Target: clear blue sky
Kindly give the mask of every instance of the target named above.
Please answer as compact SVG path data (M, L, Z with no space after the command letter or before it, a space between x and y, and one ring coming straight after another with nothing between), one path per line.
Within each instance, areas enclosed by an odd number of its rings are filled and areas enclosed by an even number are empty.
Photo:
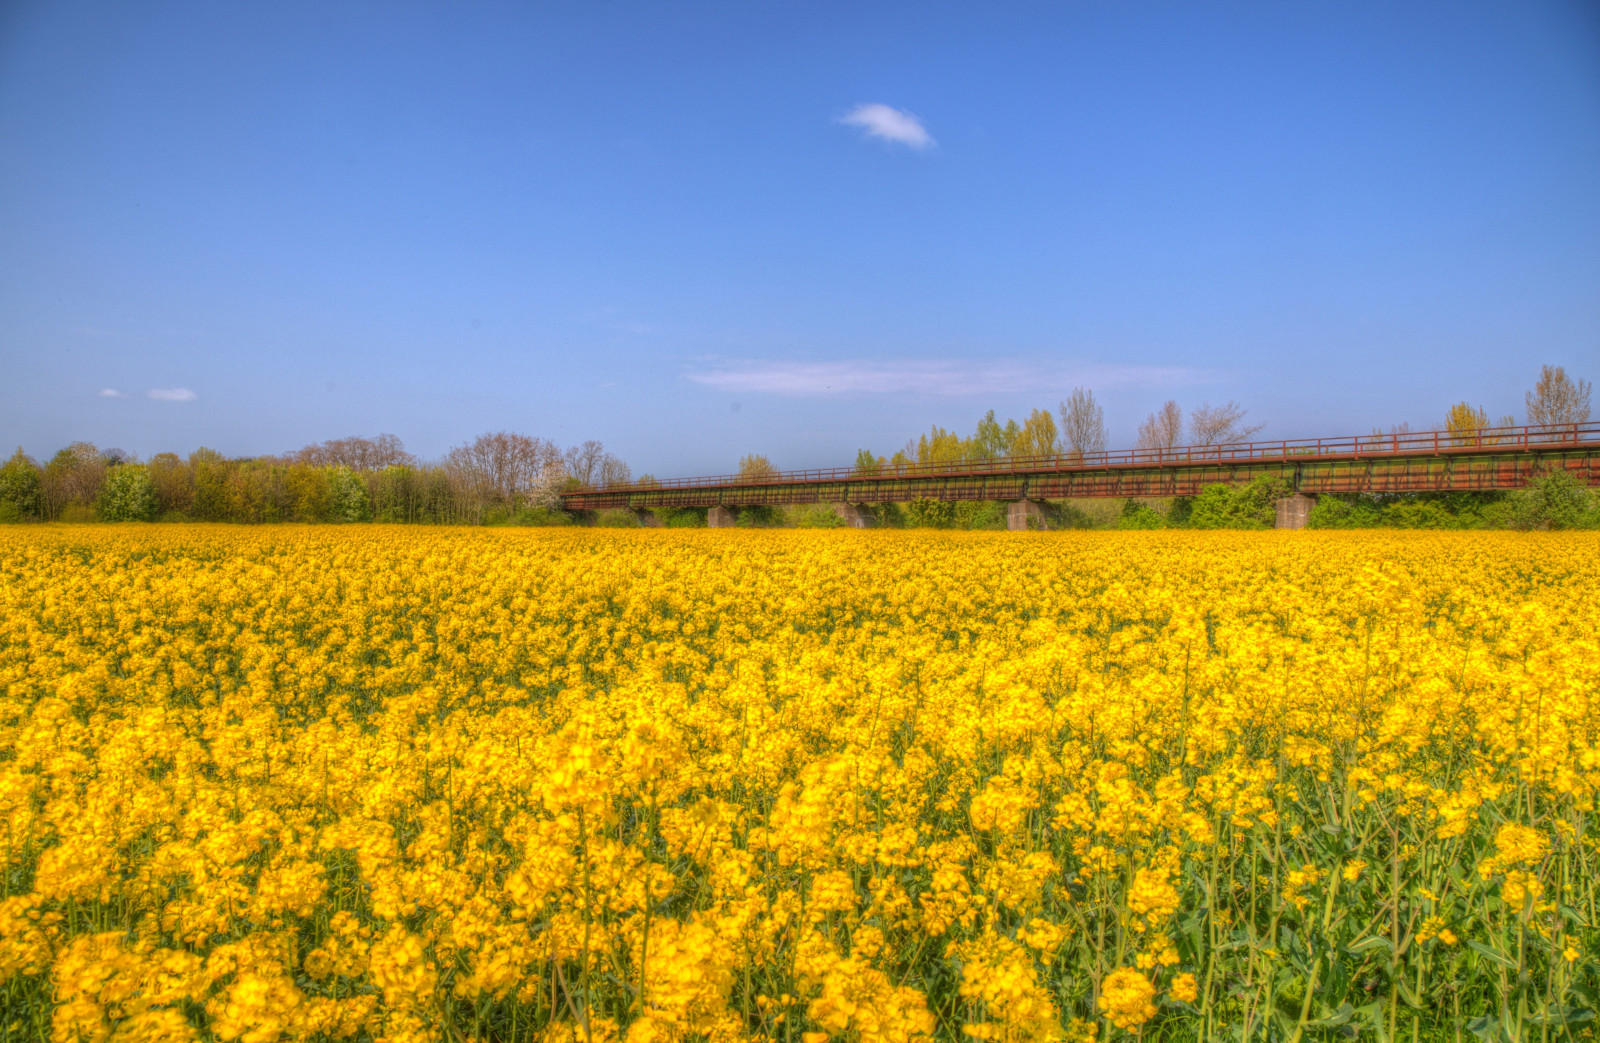
M1600 5L1582 0L1471 2L911 4L317 3L8 2L0 9L0 442L43 457L77 438L144 454L207 445L235 455L279 452L331 437L392 431L424 457L500 427L569 442L596 437L640 470L665 475L727 471L748 451L787 467L848 463L863 445L885 454L934 422L968 432L986 408L1017 417L1088 384L1105 402L1112 446L1132 445L1137 422L1171 396L1186 407L1236 398L1271 438L1346 433L1397 423L1430 424L1458 399L1515 414L1544 361L1600 382Z

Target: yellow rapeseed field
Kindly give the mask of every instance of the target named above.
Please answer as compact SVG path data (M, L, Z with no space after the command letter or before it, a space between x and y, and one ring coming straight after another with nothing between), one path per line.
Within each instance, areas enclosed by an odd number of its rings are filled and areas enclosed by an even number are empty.
M1595 808L1600 778L1600 537L1590 534L734 532L168 527L0 529L0 793L5 866L0 928L3 1039L733 1040L1484 1039L1588 1039L1597 987Z

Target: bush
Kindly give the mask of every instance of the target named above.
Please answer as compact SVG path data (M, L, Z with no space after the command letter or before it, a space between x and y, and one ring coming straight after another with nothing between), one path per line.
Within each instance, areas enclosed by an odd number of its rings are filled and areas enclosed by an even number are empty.
M1566 469L1555 469L1535 477L1524 488L1507 497L1508 509L1500 516L1511 527L1522 529L1566 529L1596 527L1595 514L1600 508L1595 494Z
M1461 527L1458 517L1447 509L1443 504L1433 500L1410 500L1389 505L1382 513L1382 524L1388 527L1406 529L1451 529Z
M955 516L954 504L949 501L926 499L915 499L906 503L903 508L907 526L914 527L949 528Z
M999 501L960 501L955 503L952 518L953 526L960 529L992 531L1006 529L1008 524L1007 504Z
M1147 530L1163 528L1165 524L1164 518L1146 503L1130 499L1125 502L1120 515L1114 526L1120 530Z
M158 516L159 507L154 488L146 466L126 464L110 469L98 498L98 508L101 519L110 522L137 521L152 521Z
M611 528L640 528L640 520L631 510L614 508L601 510L596 512L594 524L598 527Z
M806 504L789 508L788 522L797 528L838 528L844 524L844 520L829 504Z
M1328 494L1319 497L1310 514L1307 527L1319 529L1347 529L1379 527L1383 522L1380 508L1365 497Z
M1241 488L1220 483L1209 485L1194 499L1189 519L1190 527L1201 529L1270 529L1275 523L1275 501L1291 492L1285 482L1272 476L1260 475Z
M707 508L680 508L657 513L667 528L681 528L706 527Z

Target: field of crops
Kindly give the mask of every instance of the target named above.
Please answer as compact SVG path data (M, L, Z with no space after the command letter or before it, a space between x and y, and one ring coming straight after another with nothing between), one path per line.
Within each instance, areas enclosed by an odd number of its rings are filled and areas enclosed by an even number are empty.
M0 945L3 1039L727 1040L1502 1039L1590 1039L1599 977L1597 794L1600 789L1600 536L1586 534L767 532L40 526L0 528L0 813L5 823Z

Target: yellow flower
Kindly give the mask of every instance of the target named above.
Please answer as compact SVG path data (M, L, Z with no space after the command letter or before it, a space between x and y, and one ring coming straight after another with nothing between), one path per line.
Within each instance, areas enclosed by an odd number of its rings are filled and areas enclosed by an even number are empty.
M1127 1030L1136 1029L1155 1015L1155 988L1146 976L1131 968L1122 968L1110 973L1102 983L1098 1002L1099 1008L1117 1027Z

